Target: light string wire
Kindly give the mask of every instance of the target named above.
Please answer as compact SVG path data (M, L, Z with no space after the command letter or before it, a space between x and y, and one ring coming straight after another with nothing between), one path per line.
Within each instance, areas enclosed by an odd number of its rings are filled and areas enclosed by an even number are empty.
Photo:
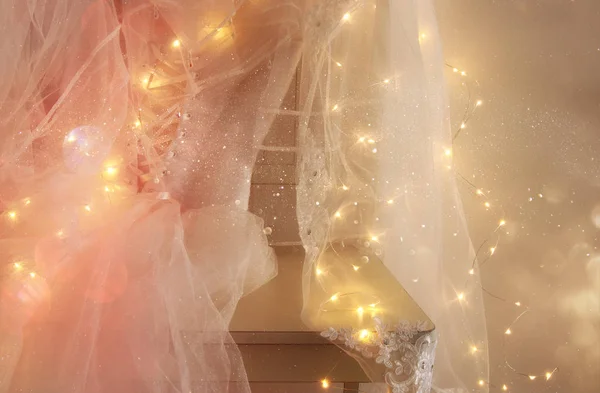
M508 325L504 333L502 345L503 361L505 367L515 374L526 378L533 382L541 375L524 371L513 366L508 360L507 347L508 336L513 335L513 327L526 315L531 313L532 309L525 306L525 310L518 314ZM495 240L483 260L479 261L480 257L484 250L485 245L491 243L494 237L506 223L505 219L501 218L495 229L482 241L475 254L469 274L473 276L475 267L480 269L491 260L497 249L500 239L500 235L495 236ZM482 101L478 100L474 101L472 97L472 90L468 79L461 84L465 87L467 97L467 101L461 122L454 133L452 139L453 146L463 130L465 129L467 124L473 117L477 108L482 105ZM474 190L477 197L487 197L488 195L458 171L456 171L457 178L463 182L470 190ZM489 296L497 300L507 304L514 304L517 308L523 305L518 301L512 301L504 297L493 293L484 287L480 279L479 284L482 291ZM508 391L509 387L505 384L498 386L488 381L479 380L479 385L487 385L502 391ZM444 63L449 68L454 72L466 78L467 73L448 63ZM505 217L504 212L500 205L498 208L486 201L484 204L487 210L501 210L501 217ZM545 372L544 376L546 380L550 380L555 373L559 371L559 367L555 367L550 371ZM464 291L458 294L459 301L464 299ZM478 350L474 347L471 353L475 354ZM468 285L468 279L464 287Z

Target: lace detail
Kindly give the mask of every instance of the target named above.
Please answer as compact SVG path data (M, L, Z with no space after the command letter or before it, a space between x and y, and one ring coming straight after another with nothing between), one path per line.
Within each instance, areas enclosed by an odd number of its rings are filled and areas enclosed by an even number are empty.
M333 342L343 342L344 346L360 354L367 359L374 359L375 363L384 365L386 369L384 376L385 381L392 389L392 393L430 393L432 386L432 380L435 355L435 349L437 342L435 333L428 331L429 323L421 321L413 324L403 320L391 330L379 318L375 316L375 334L364 331L357 331L351 328L344 328L340 329L330 328L320 334Z

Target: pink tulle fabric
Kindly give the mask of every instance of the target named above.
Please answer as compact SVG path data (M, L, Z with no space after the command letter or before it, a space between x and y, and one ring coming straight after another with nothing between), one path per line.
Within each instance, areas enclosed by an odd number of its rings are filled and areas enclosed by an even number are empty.
M302 4L294 1L168 0L0 0L0 18L0 192L0 392L88 393L175 392L250 392L239 351L227 329L238 300L276 275L276 266L259 218L247 212L251 173L258 148L288 87L299 57Z

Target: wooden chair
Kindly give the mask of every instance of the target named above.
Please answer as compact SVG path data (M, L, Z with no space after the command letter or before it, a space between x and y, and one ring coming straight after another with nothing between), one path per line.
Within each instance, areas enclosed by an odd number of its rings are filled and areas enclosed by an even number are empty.
M321 336L321 332L332 324L360 329L362 327L351 313L338 313L310 318L317 324L322 325L310 330L301 320L302 303L302 268L304 253L300 247L275 247L279 265L279 275L264 286L241 300L230 326L233 338L238 344L242 354L250 383L317 383L325 378L332 383L341 383L346 391L357 391L360 383L367 383L371 381L355 359L331 341ZM386 310L389 319L401 319L411 321L426 321L432 326L428 318L379 261L374 261L361 272L360 280L368 280L375 283L380 290L393 295L387 299ZM380 366L380 371L372 381L376 382L384 382L384 367ZM352 249L340 256L344 258L352 258ZM430 334L430 330L419 334ZM376 362L371 359L372 365Z

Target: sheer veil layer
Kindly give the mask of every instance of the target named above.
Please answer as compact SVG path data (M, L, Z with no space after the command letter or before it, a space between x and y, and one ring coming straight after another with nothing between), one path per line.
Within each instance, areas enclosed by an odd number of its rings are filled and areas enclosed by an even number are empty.
M338 322L329 316L333 308L355 322L357 329L375 330L384 321L387 328L419 322L420 313L407 309L399 310L393 299L396 293L383 293L362 278L374 262L383 263L433 322L438 337L433 385L436 389L469 389L487 378L486 328L478 272L472 267L475 256L468 234L452 167L449 117L444 89L443 61L432 3L428 1L342 1L323 4L323 14L311 22L319 27L318 33L308 34L302 61L299 179L298 192L298 216L301 236L307 250L304 272L305 321L310 325L327 328L323 321ZM330 258L331 251L349 250L359 256L353 261L346 257ZM376 339L379 354L397 350ZM346 346L361 362L366 355ZM399 383L396 387L401 392L406 386ZM424 383L418 392L427 391ZM477 356L473 356L472 348L477 348ZM387 355L376 359L384 362Z

